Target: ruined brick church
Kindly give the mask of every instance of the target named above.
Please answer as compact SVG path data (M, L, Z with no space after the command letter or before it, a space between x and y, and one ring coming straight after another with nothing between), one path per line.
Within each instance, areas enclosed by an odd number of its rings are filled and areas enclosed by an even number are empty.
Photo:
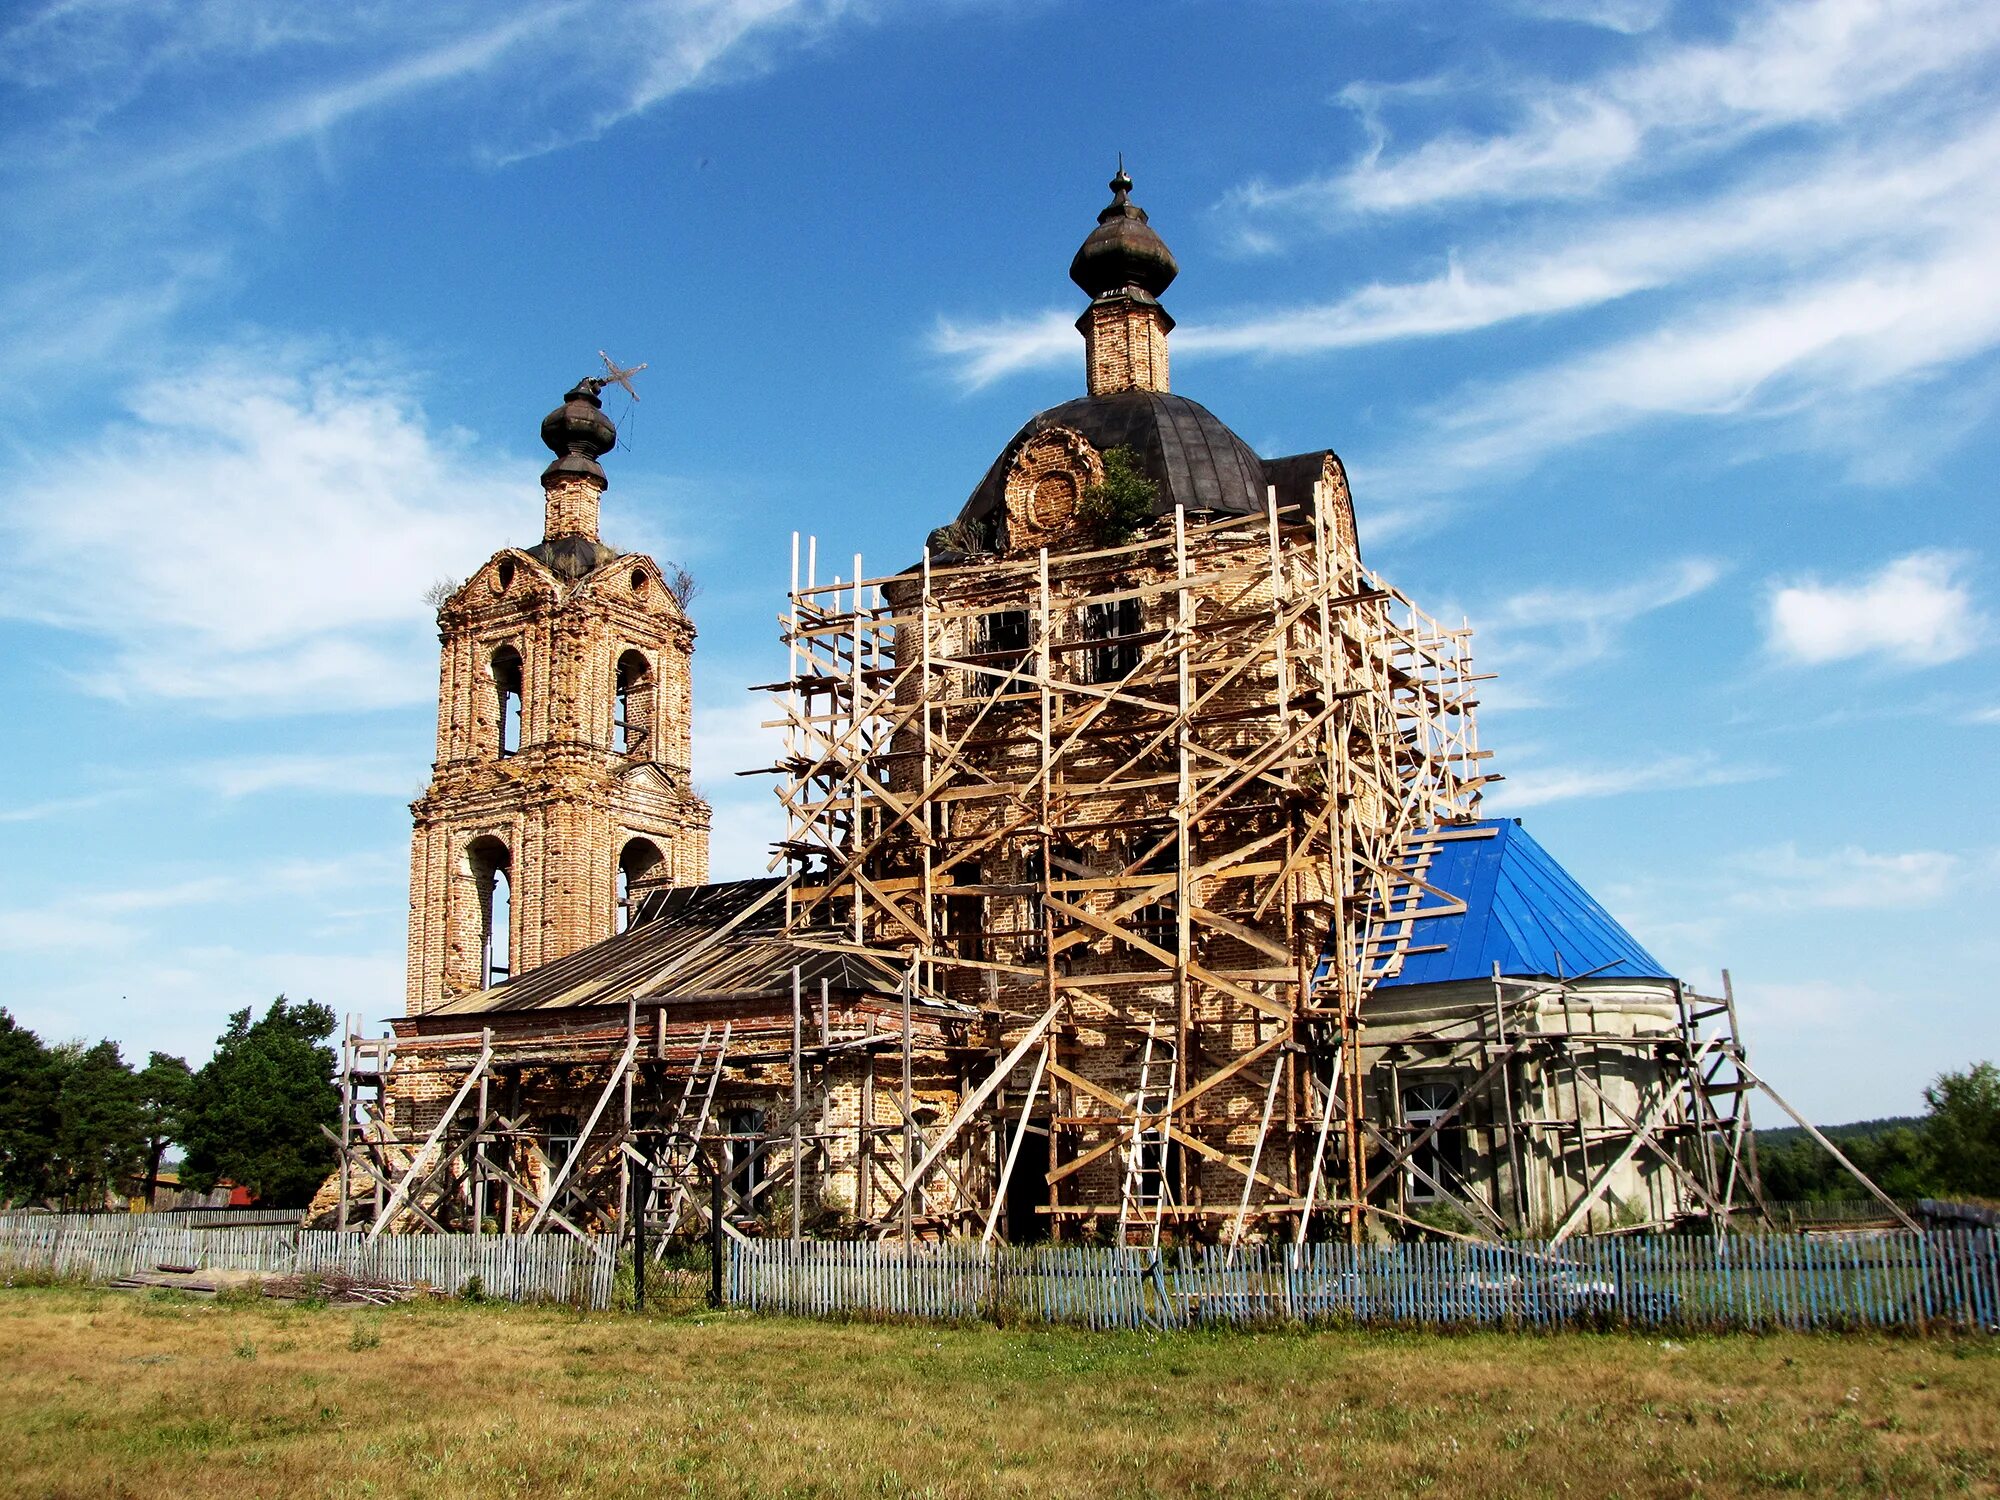
M339 1166L314 1211L350 1227L651 1236L703 1233L1211 1242L1419 1232L1558 1234L1730 1215L1755 1195L1732 1006L1683 987L1512 821L1483 816L1490 755L1478 742L1468 631L1444 629L1364 565L1345 469L1331 448L1267 459L1170 383L1167 290L1180 269L1120 172L1069 270L1079 289L1086 394L1031 417L903 568L824 580L797 538L783 624L791 668L771 690L785 750L770 768L789 823L767 879L707 882L710 811L689 783L693 621L655 561L605 544L598 526L615 432L591 378L545 419L544 539L498 553L443 603L437 763L414 812L407 1005L387 1036L345 1038Z

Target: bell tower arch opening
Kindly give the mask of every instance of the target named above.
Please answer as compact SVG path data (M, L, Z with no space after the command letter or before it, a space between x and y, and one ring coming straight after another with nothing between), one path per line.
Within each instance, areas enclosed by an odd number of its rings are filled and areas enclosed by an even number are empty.
M525 679L523 662L519 651L510 645L503 645L494 651L489 660L488 670L496 697L496 755L504 758L517 753L521 747Z
M615 930L622 932L631 926L646 896L659 887L668 868L663 851L650 838L636 837L627 841L619 857L616 880Z
M616 754L655 759L653 728L656 708L652 667L647 655L636 649L626 649L617 661L612 746Z
M468 843L465 856L465 873L469 877L475 905L478 940L478 986L483 989L511 977L513 944L512 855L506 843L495 835L483 835Z

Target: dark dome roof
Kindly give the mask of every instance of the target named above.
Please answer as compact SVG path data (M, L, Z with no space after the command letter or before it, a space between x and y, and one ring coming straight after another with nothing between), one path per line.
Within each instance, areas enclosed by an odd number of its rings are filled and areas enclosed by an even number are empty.
M546 416L540 429L543 442L557 456L542 474L545 487L572 474L594 479L602 489L607 476L596 460L615 445L617 437L615 426L602 411L598 391L604 382L594 378L583 380L565 394L564 403Z
M1038 413L1012 439L975 489L960 515L967 521L980 520L1003 508L1006 473L1016 453L1027 442L1049 428L1066 427L1078 432L1100 451L1121 446L1134 450L1145 473L1160 486L1154 513L1170 515L1177 504L1192 512L1253 514L1265 511L1265 464L1247 444L1203 406L1183 396L1141 389L1077 399Z
M1146 212L1128 199L1132 182L1121 166L1110 184L1114 200L1098 215L1098 227L1086 238L1074 257L1069 273L1072 280L1092 298L1133 287L1156 299L1179 274L1176 260L1157 232L1151 229Z

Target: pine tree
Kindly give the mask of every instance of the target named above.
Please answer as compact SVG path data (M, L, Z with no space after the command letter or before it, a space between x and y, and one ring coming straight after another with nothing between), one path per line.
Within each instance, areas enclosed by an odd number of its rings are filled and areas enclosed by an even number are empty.
M56 1050L62 1070L56 1093L54 1188L67 1207L96 1210L136 1172L145 1152L138 1077L122 1058L117 1044L107 1040L89 1047L77 1042Z
M185 1113L191 1093L193 1073L185 1059L154 1050L150 1055L147 1067L139 1073L142 1127L145 1135L145 1197L149 1206L157 1191L160 1166L168 1143L182 1139Z
M47 1196L55 1148L57 1072L53 1058L34 1032L18 1025L5 1009L0 1007L0 1202L35 1201Z
M248 1189L260 1203L281 1207L304 1206L331 1169L331 1153L320 1127L337 1123L339 1095L333 1081L335 1060L332 1048L322 1044L336 1023L330 1008L313 1002L293 1003L281 994L262 1018L253 1022L248 1007L233 1014L210 1060L194 1075L182 1122L183 1181L204 1192L224 1177Z

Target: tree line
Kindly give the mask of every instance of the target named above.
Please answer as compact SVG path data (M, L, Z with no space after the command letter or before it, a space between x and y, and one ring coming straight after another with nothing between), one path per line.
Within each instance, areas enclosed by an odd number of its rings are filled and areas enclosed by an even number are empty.
M150 1201L169 1147L180 1148L180 1184L203 1193L225 1180L245 1188L261 1205L302 1208L327 1176L331 1156L320 1127L337 1125L339 1101L330 1036L336 1020L328 1006L280 997L256 1020L248 1007L233 1013L210 1058L199 1069L170 1054L153 1050L143 1068L132 1067L111 1040L46 1043L0 1007L0 1203L76 1210L101 1208L109 1195L138 1190Z
M1923 1092L1928 1113L1912 1120L1878 1122L1826 1131L1843 1154L1893 1198L1906 1201L1928 1198L2000 1198L2000 1068L1983 1061L1960 1073L1945 1073ZM1863 1198L1862 1189L1829 1153L1803 1131L1758 1132L1759 1168L1765 1195L1773 1200L1821 1202Z

